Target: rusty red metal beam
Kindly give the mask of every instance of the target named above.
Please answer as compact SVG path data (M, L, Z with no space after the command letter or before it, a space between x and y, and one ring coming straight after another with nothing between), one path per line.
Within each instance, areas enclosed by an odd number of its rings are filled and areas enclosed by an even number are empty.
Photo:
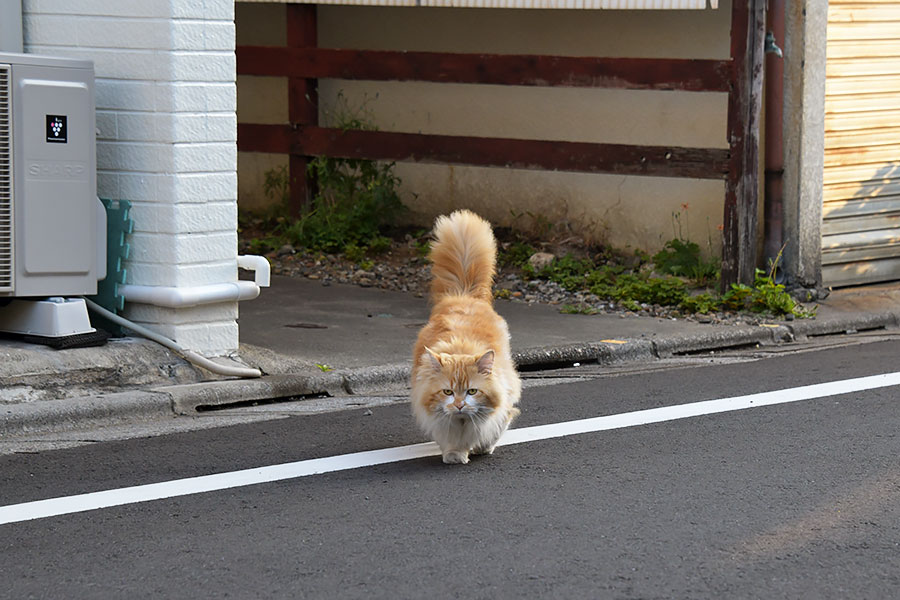
M337 129L309 126L296 129L281 125L238 124L238 147L241 151L287 153L294 155L368 159L530 169L708 179L725 179L730 155L727 149L715 149L651 146L456 136Z
M238 73L243 75L284 76L303 78L330 78L387 81L419 81L447 83L574 87L729 92L732 73L730 60L683 59L605 58L526 55L467 54L333 49L301 47L239 46L236 51Z

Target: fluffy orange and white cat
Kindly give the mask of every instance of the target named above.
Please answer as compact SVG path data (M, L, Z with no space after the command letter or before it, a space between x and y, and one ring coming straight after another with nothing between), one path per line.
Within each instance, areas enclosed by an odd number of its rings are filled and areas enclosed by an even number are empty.
M490 454L509 425L519 412L516 406L521 394L521 383L511 356L508 326L493 308L492 284L496 269L496 243L490 223L466 209L436 219L429 257L432 263L431 301L433 306L429 321L419 334L413 353L411 404L414 414L423 431L440 446L444 463L468 463L470 454Z

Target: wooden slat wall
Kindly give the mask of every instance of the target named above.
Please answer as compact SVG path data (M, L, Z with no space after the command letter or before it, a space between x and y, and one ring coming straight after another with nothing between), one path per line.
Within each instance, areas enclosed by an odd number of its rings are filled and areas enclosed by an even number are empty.
M589 9L614 9L681 10L686 9L701 10L707 8L707 0L241 0L245 2L266 3L280 3L301 4L305 3L347 5L405 7L441 7L464 8L552 9ZM718 8L718 0L708 0L709 8Z
M309 198L312 186L306 168L310 155L599 173L716 179L725 179L723 250L721 284L724 291L733 283L753 283L756 265L759 148L766 0L732 0L729 60L608 58L381 51L318 48L316 37L317 10L315 4L287 4L287 45L283 47L239 46L236 53L238 74L288 77L289 124L238 123L238 151L290 153L290 209L299 215ZM344 79L418 81L533 86L585 87L723 92L728 94L727 150L711 148L686 148L418 134L324 128L317 124L315 81L328 77Z
M826 285L852 285L900 278L900 0L832 0L829 4L826 78L825 155L823 224L823 280Z

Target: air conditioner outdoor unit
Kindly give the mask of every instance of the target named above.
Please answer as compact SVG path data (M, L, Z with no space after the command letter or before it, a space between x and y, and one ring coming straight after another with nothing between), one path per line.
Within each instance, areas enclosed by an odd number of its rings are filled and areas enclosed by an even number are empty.
M93 64L89 61L24 54L0 54L0 330L39 335L66 335L72 327L42 323L48 319L58 319L60 311L71 312L69 296L91 295L97 293L97 282L105 277L106 261L105 211L96 194L96 162ZM53 313L50 317L40 315L41 311ZM52 303L34 302L54 298Z

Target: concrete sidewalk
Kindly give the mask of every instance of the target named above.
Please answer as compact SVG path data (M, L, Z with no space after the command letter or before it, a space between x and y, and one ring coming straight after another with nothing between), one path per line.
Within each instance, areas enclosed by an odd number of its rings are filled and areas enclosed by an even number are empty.
M241 351L236 360L261 369L265 375L258 379L223 379L193 366L157 344L137 338L114 339L102 347L58 351L14 341L0 340L0 435L75 427L86 420L119 420L177 414L196 414L196 408L316 394L356 394L406 386L413 342L428 315L428 300L409 294L276 276L259 298L240 304ZM509 322L514 353L521 366L558 365L577 362L608 364L632 360L652 360L677 354L756 344L774 344L810 336L890 328L900 325L900 285L894 284L834 291L819 307L815 320L775 321L762 325L720 325L624 315L567 315L550 306L497 301L497 309Z

